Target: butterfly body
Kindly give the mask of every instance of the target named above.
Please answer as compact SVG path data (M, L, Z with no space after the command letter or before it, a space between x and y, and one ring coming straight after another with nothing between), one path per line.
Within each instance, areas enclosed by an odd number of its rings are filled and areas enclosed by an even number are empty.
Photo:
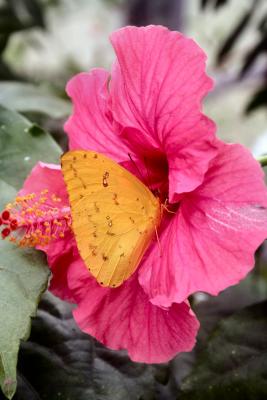
M72 226L80 255L91 273L102 286L116 287L120 285L134 273L153 238L161 219L161 207L160 202L144 184L128 171L112 160L101 154L91 151L78 151L69 151L62 156L62 170L70 201L72 218Z

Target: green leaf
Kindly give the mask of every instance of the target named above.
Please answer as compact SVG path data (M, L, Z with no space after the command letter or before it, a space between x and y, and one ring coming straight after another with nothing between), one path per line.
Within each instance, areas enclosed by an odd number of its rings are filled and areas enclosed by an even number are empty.
M62 118L68 116L71 111L71 106L69 102L58 97L46 88L40 86L40 87L28 83L14 82L2 82L0 84L0 103L5 107L24 113L35 113L47 115L53 118Z
M24 250L20 249L6 241L0 240L0 251L1 255L0 268L0 384L3 392L10 400L16 391L16 369L18 352L21 339L25 340L29 337L31 319L36 313L37 305L41 295L47 286L49 271L46 265L45 258L43 254L34 250ZM0 180L0 194L1 192L0 205L1 208L14 197L16 192L14 188Z
M22 344L18 366L22 382L27 383L18 387L17 399L28 400L28 390L32 387L32 392L39 395L38 399L61 400L126 400L153 400L161 398L165 400L172 398L164 391L164 397L158 397L162 387L165 387L166 366L154 366L136 363L132 362L123 351L113 351L104 347L88 335L81 332L72 318L70 305L59 300L50 294L46 294L41 303L38 312L38 316L33 322L31 337L28 342Z
M237 285L230 287L222 292L217 296L202 295L205 299L192 306L199 319L201 324L200 331L198 335L198 343L197 347L198 351L203 347L206 347L206 341L208 336L212 331L218 322L223 319L248 306L258 303L267 299L267 284L262 272L261 274L259 268L251 273L242 281ZM256 264L260 264L258 260Z
M249 400L267 399L267 302L265 301L246 308L221 321L214 330L206 344L206 348L200 354L197 362L191 373L183 382L182 389L181 400L229 400Z
M18 190L34 165L40 160L47 162L53 162L58 163L61 152L60 148L52 138L52 137L35 124L33 124L16 112L6 109L0 106L0 179L13 186Z
M219 322L248 306L267 300L267 281L265 277L266 269L266 263L264 259L265 250L263 245L261 251L257 251L256 266L252 272L242 281L238 285L232 286L222 292L217 296L210 296L203 293L192 296L191 302L194 310L200 322L200 328L197 339L197 343L194 349L189 353L183 353L177 356L170 364L171 372L171 376L174 380L176 388L180 388L183 381L191 372L202 351L207 348L207 344L211 333Z
M12 186L1 180L0 181L0 210L2 210L8 202L12 201L16 195L16 191Z

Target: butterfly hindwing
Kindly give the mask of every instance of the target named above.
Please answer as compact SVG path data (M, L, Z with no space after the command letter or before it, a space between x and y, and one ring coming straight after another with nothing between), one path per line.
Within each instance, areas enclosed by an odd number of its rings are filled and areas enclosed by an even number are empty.
M96 152L79 150L68 152L62 156L62 170L69 197L71 207L72 225L79 252L88 269L98 282L105 286L116 287L120 285L134 273L155 232L155 228L160 222L160 208L159 201L145 185L129 172L110 159Z

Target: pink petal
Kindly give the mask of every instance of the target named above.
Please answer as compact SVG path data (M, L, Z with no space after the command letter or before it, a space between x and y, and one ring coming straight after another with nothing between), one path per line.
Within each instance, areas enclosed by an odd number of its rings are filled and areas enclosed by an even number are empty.
M50 289L55 294L64 299L79 304L74 313L74 318L82 330L96 338L108 347L114 349L127 349L131 358L135 361L151 363L168 361L179 352L191 350L195 343L195 338L199 325L197 320L187 303L173 305L170 310L166 311L151 304L139 284L136 275L129 280L118 289L102 288L91 275L80 258L73 254L63 268L60 255L58 260L53 260L52 270L54 274Z
M113 116L117 124L118 132L137 154L145 154L156 150L167 155L169 167L169 188L171 201L176 201L175 193L190 192L202 182L210 160L214 157L217 151L214 142L215 125L201 113L201 101L203 97L212 87L212 82L205 72L205 64L206 56L194 41L186 38L178 32L171 32L166 28L159 26L149 26L144 28L128 27L119 30L111 35L111 40L117 54L118 60L114 67L111 83L111 105Z
M62 199L62 203L59 203L63 206L69 206L68 195L65 186L61 170L59 165L43 163L44 162L38 162L34 167L29 175L25 181L22 188L19 192L19 195L25 195L31 193L39 193L45 189L48 189L51 194L54 194Z
M240 145L222 145L219 154L212 162L203 184L194 192L183 199L178 212L172 219L160 238L163 254L161 258L158 250L158 246L154 246L144 262L141 269L139 279L153 304L168 307L174 302L180 302L196 291L204 291L214 295L229 286L238 283L254 267L254 252L267 236L267 193L263 179L263 173L259 165L252 157L248 151Z
M63 300L75 303L75 298L74 294L72 290L69 286L67 273L70 267L75 266L79 263L81 263L81 261L73 234L69 232L64 239L59 239L55 241L44 249L41 249L46 252L49 266L52 272L52 277L49 286L49 290L56 296L57 296Z
M128 159L128 149L116 135L113 131L112 124L112 119L108 112L107 106L108 96L108 83L109 75L107 71L100 69L95 69L88 73L81 73L72 78L67 85L67 94L71 97L74 106L72 115L65 124L65 129L69 137L69 146L70 150L76 149L93 150L104 154L112 158L117 161L123 161Z
M74 312L74 317L77 323L83 331L91 335L108 347L115 350L120 349L127 349L130 357L133 361L151 363L159 363L166 362L172 358L179 352L191 350L195 343L195 337L198 331L199 323L187 304L188 303L175 304L168 310L164 310L151 304L138 282L135 275L119 288L115 289L104 288L98 285L95 279L89 277L89 272L86 280L80 264L79 272L73 264L73 274L69 272L69 281L73 277L72 282L78 279L75 290L81 285L83 289L79 296L84 296L83 300L78 304L78 308Z

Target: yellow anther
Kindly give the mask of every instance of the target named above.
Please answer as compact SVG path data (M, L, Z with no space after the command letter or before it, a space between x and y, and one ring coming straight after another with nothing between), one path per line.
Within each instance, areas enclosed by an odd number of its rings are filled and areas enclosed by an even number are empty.
M24 196L18 195L13 203L9 203L5 208L11 210L10 213L12 219L16 220L18 224L17 228L9 238L10 242L16 242L19 246L28 247L39 245L45 245L51 242L51 240L65 237L64 230L68 229L68 225L71 225L71 216L62 214L60 205L60 208L51 206L51 202L59 203L63 200L55 194L49 194L49 190L46 189L36 194L30 193Z

